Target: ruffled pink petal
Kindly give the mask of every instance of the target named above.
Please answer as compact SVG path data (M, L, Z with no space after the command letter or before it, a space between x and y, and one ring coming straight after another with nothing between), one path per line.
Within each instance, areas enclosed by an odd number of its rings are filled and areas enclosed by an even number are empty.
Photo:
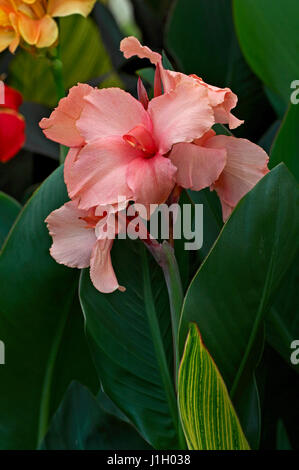
M158 92L159 86L159 80L162 80L164 92L167 93L175 88L180 81L181 81L182 77L189 78L185 75L178 72L169 71L164 69L162 62L162 57L160 53L154 52L146 46L141 45L137 38L131 36L126 38L122 40L120 45L120 49L123 53L125 58L128 59L134 56L136 56L142 59L149 59L152 64L157 66L156 74L155 79L155 96L159 96L161 93Z
M222 173L217 181L212 185L212 189L216 190L220 198L223 209L223 218L226 220L240 199L257 184L260 179L269 171L267 167L269 158L265 151L257 145L245 139L219 135L211 138L205 144L206 147L212 149L226 149L227 153L227 163Z
M110 88L106 89L94 89L85 99L86 103L83 110L80 118L77 122L77 126L81 134L86 140L89 143L104 137L116 136L121 136L125 134L133 128L139 125L143 125L150 130L151 126L149 116L141 103L128 93L118 88Z
M213 108L215 116L215 123L228 124L231 129L233 129L244 123L244 121L237 118L231 113L231 110L236 107L238 100L237 95L232 92L230 88L220 88L210 85L206 83L200 78L194 75L190 76L201 85L206 87L208 90L208 95L210 103Z
M172 91L151 100L149 104L148 111L151 117L153 124L153 131L160 154L166 154L174 144L181 142L190 142L200 137L214 125L214 116L212 108L210 107L206 88L197 86L193 81L185 81L180 84Z
M146 58L150 60L152 64L157 65L162 59L160 54L152 51L151 49L146 46L141 45L137 38L131 36L122 40L120 44L120 49L123 53L125 58L128 59L134 56L137 56L142 59Z
M102 204L112 204L118 201L119 197L131 198L132 192L127 185L126 176L128 165L132 160L141 154L130 146L120 137L115 136L113 137L100 139L83 147L72 165L71 170L66 172L65 176L65 180L70 197L78 200L78 204L81 209L85 209Z
M94 229L87 227L87 223L82 218L87 216L87 211L79 210L75 202L71 201L60 208L52 212L45 221L47 224L49 232L53 239L53 243L50 250L51 255L58 263L66 265L70 267L84 268L89 266L91 255L96 239Z
M98 240L95 245L92 253L90 267L90 275L92 282L96 289L103 293L111 293L117 289L124 290L124 288L121 288L118 283L112 264L110 252L112 248L113 242L114 240L105 239L103 240Z
M73 165L77 159L79 154L81 150L81 147L74 147L69 150L64 163L64 178L65 182L71 180L72 176Z
M181 143L174 146L169 157L172 162L177 169L176 180L177 184L182 187L198 191L206 187L208 187L218 179L226 164L226 149L211 149L199 146L192 143Z
M127 180L128 184L134 195L133 200L144 205L149 204L160 204L165 202L174 187L176 169L169 159L158 154L151 158L138 158L133 160L128 167Z
M84 145L84 139L80 134L76 126L76 122L80 116L85 102L83 98L89 94L94 89L86 84L79 84L71 89L67 97L60 100L58 107L54 110L49 118L45 118L41 120L40 125L47 137L52 140L69 147L76 147Z

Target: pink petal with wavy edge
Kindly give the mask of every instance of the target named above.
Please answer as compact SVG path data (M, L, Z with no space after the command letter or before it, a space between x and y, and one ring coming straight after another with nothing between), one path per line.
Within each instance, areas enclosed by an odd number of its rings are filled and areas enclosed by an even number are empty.
M173 189L175 182L175 178L174 176L177 171L169 159L158 154L150 159L142 158L137 158L132 161L128 167L127 180L128 184L134 195L134 201L145 205L150 204L157 204L164 203Z
M148 111L151 117L153 125L153 133L161 154L166 154L174 144L181 142L190 142L200 137L214 125L214 115L211 107L210 107L206 88L197 86L193 82L187 81L177 86L175 90L151 100L149 104Z
M151 123L148 114L141 103L128 93L118 88L109 88L107 89L94 89L89 95L85 97L85 105L80 118L77 123L77 127L88 143L89 143L104 137L121 136L125 134L138 125L142 125L151 130Z
M53 239L53 243L50 250L51 255L59 264L63 264L70 267L85 268L90 265L90 259L96 239L94 229L87 227L87 222L81 218L86 217L87 211L79 210L75 201L70 201L60 208L52 212L45 221L47 224L49 232Z
M94 89L87 84L79 84L71 89L67 97L60 100L58 107L54 110L49 118L45 118L41 120L40 124L39 124L47 138L69 147L78 147L84 145L85 141L76 127L76 122L80 116L85 102L83 98L89 94Z
M120 137L115 136L113 137L100 139L83 147L72 166L71 172L67 172L65 181L68 189L69 194L72 199L77 198L80 209L87 209L94 206L106 204L112 204L118 201L118 197L124 197L128 200L132 198L132 191L128 188L126 176L128 164L142 153L137 151L129 145Z
M141 45L137 38L131 36L122 40L120 44L120 49L123 53L125 58L128 59L134 56L137 56L142 59L146 58L150 60L152 64L156 65L161 61L162 57L159 53L154 52L146 46Z
M198 191L204 188L208 187L218 179L226 164L226 149L211 149L203 147L190 143L182 143L174 146L169 158L177 169L176 180L177 184L184 188L187 188Z
M125 288L120 287L117 280L112 264L111 257L110 253L113 245L113 240L106 239L104 240L98 240L95 245L92 253L90 267L90 277L92 282L96 289L103 293L110 293L118 289L123 290Z
M205 144L206 147L212 149L226 149L227 153L227 163L222 173L217 181L212 185L212 189L216 190L220 198L223 209L223 218L226 220L240 199L257 184L260 179L269 171L267 167L269 158L265 151L257 145L245 139L219 135L211 138Z

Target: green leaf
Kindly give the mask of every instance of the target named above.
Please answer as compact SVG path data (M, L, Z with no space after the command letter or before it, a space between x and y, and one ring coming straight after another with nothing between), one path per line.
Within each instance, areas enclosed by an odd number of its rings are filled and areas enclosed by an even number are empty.
M299 365L295 365L291 363L290 358L292 352L291 348L291 344L294 340L299 338L299 319L298 315L299 307L298 289L299 281L299 273L298 269L299 261L299 255L296 256L292 265L285 276L284 280L276 294L275 301L267 318L266 325L266 336L268 341L275 350L285 359L286 363L293 367L299 373Z
M272 148L270 162L270 167L272 168L281 162L284 162L297 179L299 182L299 141L298 137L299 121L299 105L290 105L289 109L286 115L275 140Z
M288 103L292 91L290 87L292 81L299 78L299 66L298 57L299 43L298 26L299 4L297 0L286 0L283 5L279 2L273 2L273 0L234 0L234 13L236 28L241 47L248 62L254 71L269 88L284 98L285 102Z
M80 82L85 82L91 79L105 80L101 86L119 86L121 83L117 76L114 72L108 55L102 43L100 35L96 26L90 18L84 18L78 15L61 18L60 23L60 40L64 79L66 90ZM25 100L32 101L51 107L56 106L57 101L56 92L49 61L43 56L34 56L25 51L19 50L16 55L11 64L9 76L9 83L16 88L22 93Z
M235 32L233 21L231 1L227 0L177 0L171 12L166 33L166 43L169 50L178 63L180 70L188 74L196 74L212 85L231 88L239 97L238 106L233 112L239 118L245 120L245 124L236 130L236 135L243 135L249 138L261 134L272 122L273 112L264 92L261 82L253 73L247 64L240 49ZM259 114L255 111L259 109Z
M236 378L243 368L240 364L245 354L249 352L259 324L272 299L276 290L295 257L298 247L298 238L299 218L296 211L299 199L298 185L284 165L279 165L267 175L241 200L233 214L225 225L216 243L192 281L186 296L182 316L180 332L180 341L182 349L187 334L189 321L194 321L198 323L205 343L220 369L226 383L231 388ZM217 285L217 295L214 294Z
M48 422L59 404L64 393L71 380L77 379L94 389L97 387L97 379L88 351L84 334L83 319L77 296L78 271L58 264L48 255L51 242L44 220L49 213L63 204L68 199L63 179L63 168L59 167L34 194L22 211L3 247L0 259L0 336L5 345L6 364L0 367L0 447L4 449L35 449L47 430Z
M113 264L120 284L126 287L126 293L118 291L107 295L99 293L92 284L87 270L83 271L80 286L80 298L86 321L86 332L96 366L104 391L120 409L126 414L142 435L156 449L178 449L177 430L177 408L173 382L172 339L169 307L166 287L160 267L152 259L148 259L145 249L138 240L117 240L112 251Z
M74 381L69 387L59 408L53 418L49 430L41 447L42 450L141 450L151 449L150 447L141 437L131 425L123 421L112 414L105 411L100 402L91 394L87 388Z
M276 438L277 446L277 450L292 450L292 447L289 440L285 427L282 420L279 420L277 424L277 433Z
M215 363L204 345L196 324L191 324L186 342L179 373L178 398L181 419L189 450L250 450L231 401L225 384Z
M21 209L21 205L12 197L0 191L0 249L14 222L17 216Z
M185 297L180 328L180 345L182 350L190 322L196 322L200 329L204 342L215 361L233 398L234 403L238 411L238 404L250 383L253 372L259 359L263 343L263 335L261 329L263 319L271 304L274 295L285 274L295 258L298 247L298 237L299 221L297 209L299 198L298 184L282 163L264 177L241 201L223 229L213 248L196 274Z

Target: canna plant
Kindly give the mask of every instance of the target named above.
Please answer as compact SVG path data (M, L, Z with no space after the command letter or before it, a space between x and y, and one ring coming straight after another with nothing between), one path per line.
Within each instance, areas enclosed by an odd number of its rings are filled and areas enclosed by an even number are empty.
M174 71L166 56L142 45L136 37L130 36L120 40L120 51L130 63L147 60L150 68L140 70L133 94L118 87L97 87L80 82L65 93L55 17L78 13L87 16L96 2L0 2L0 46L15 51L18 45L51 48L46 51L57 89L58 106L38 123L47 140L60 145L60 165L33 193L21 210L19 204L4 193L0 193L0 338L5 346L5 363L0 371L0 445L2 449L197 450L249 450L259 448L261 429L259 395L256 383L256 370L265 347L264 323L271 324L279 290L294 268L298 254L298 186L295 176L285 167L281 154L286 132L283 128L274 147L275 167L263 147L249 140L241 130L245 121L238 119L237 96L228 86L220 87L206 82L187 67L188 73ZM190 207L189 220L194 235L202 229L198 222L198 204L203 204L203 216L200 220L205 241L189 252L185 229L184 206ZM179 21L181 4L178 0L172 21ZM25 351L21 362L18 352ZM22 119L15 108L13 114Z

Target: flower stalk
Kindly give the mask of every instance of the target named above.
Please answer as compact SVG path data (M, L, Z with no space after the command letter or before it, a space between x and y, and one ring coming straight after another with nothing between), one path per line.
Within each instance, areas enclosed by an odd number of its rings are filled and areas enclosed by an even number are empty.
M51 58L51 68L56 89L57 100L58 102L65 97L65 88L63 74L63 63L61 57L60 45L58 44L55 50L54 54ZM60 145L60 151L59 160L60 164L64 163L66 156L68 152L68 148L63 145Z

